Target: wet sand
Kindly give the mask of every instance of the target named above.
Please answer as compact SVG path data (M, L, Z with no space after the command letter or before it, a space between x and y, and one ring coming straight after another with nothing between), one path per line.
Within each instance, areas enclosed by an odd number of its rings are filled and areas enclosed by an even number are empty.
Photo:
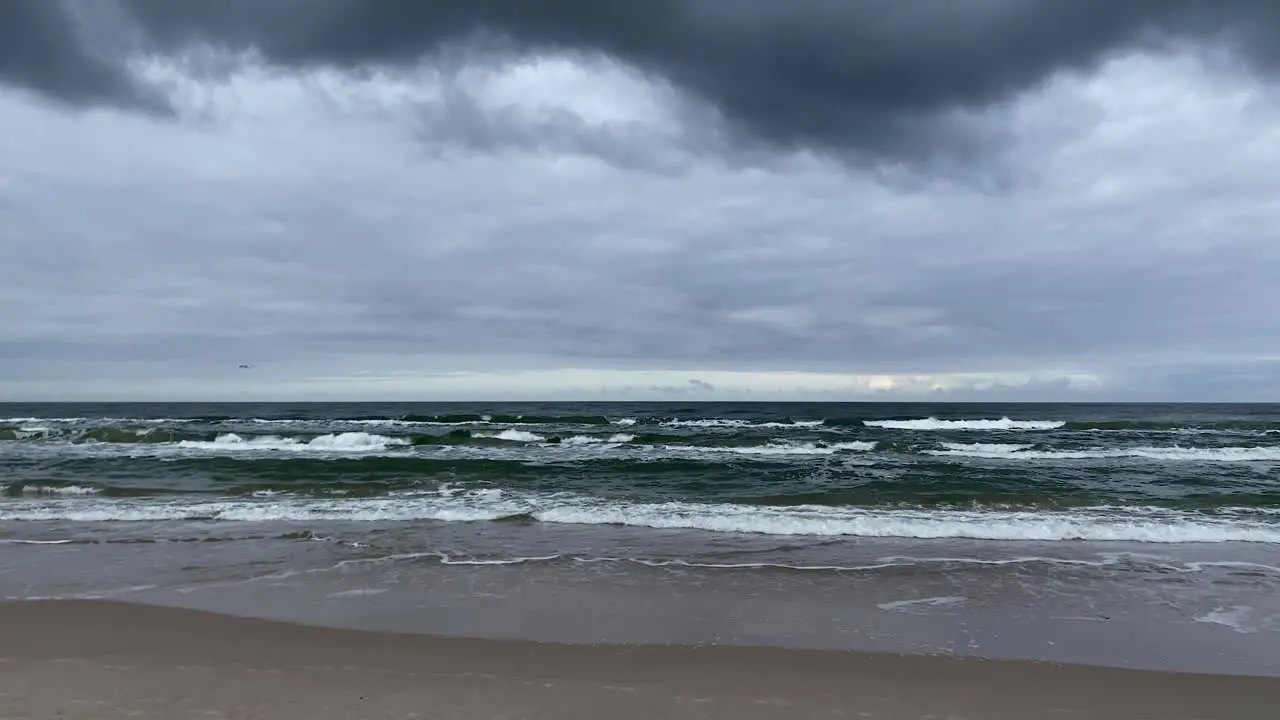
M1280 679L1167 673L1030 662L758 648L594 646L451 638L321 628L214 614L200 611L87 600L0 603L0 718L23 718L258 718L275 720L345 718L790 718L812 717L993 719L1076 718L1229 719L1274 718L1280 710Z

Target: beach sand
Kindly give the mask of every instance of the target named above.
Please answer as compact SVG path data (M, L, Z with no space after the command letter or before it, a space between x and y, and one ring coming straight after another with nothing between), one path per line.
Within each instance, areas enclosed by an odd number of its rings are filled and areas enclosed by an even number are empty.
M181 609L92 600L0 603L0 717L7 719L224 718L278 720L344 718L612 718L926 718L974 720L1056 718L1242 719L1280 717L1280 678L1165 673L1029 662L757 648L577 646L354 631L296 625Z

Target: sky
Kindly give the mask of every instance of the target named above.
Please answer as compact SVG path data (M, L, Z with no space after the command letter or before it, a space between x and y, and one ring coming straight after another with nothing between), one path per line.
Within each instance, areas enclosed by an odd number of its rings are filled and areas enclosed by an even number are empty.
M604 0L277 0L2 0L0 25L0 401L45 400L1107 400L1280 401L1280 50L1280 4L1269 0L657 0L645 3Z

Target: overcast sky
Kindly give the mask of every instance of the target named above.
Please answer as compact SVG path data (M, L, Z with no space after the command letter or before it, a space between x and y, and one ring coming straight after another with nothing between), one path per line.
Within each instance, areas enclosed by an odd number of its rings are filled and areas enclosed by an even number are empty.
M442 0L433 3L389 0L0 0L0 399L785 399L1280 400L1280 50L1280 4L1270 0L649 0Z

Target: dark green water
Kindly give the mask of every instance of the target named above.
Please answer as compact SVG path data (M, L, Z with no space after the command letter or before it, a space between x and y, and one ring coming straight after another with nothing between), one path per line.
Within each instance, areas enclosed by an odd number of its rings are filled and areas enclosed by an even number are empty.
M1237 541L1280 544L1280 407L1267 405L579 404L495 405L235 404L0 405L0 522L281 521L332 520L373 523L421 520L473 522L518 521L780 535L1119 541L1170 543Z

